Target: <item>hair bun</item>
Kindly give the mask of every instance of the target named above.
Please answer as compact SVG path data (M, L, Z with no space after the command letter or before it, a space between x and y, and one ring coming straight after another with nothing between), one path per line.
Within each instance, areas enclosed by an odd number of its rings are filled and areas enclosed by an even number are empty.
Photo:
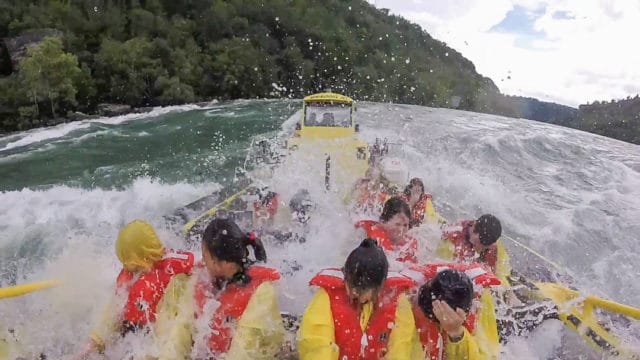
M366 238L361 242L360 247L366 248L370 248L377 247L378 245L377 241L374 239L370 238Z

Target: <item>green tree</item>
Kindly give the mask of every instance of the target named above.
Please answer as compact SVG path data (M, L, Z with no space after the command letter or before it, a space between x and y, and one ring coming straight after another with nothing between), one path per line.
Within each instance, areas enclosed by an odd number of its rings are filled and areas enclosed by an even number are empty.
M57 38L45 38L40 45L28 49L27 55L20 65L20 69L24 80L25 85L32 97L35 105L40 101L49 101L51 113L55 119L57 116L56 111L63 102L69 103L75 105L77 90L75 84L82 70L78 67L77 59L74 55L64 52L61 40Z
M0 79L0 125L2 129L15 130L19 130L28 127L29 123L28 119L21 119L19 108L26 105L30 105L29 101L29 97L25 90L21 80L15 73L11 75Z
M240 38L224 39L210 47L209 52L212 56L213 60L208 70L212 72L213 78L218 87L217 95L226 98L232 98L247 97L251 98L268 96L273 90L272 84L276 81L275 64L274 60L246 39Z
M103 100L121 102L134 106L152 103L155 95L155 83L159 77L167 74L166 69L162 66L161 61L154 56L154 46L150 41L144 38L134 38L123 43L108 39L104 40L98 53L95 58L96 73L99 91L103 94Z
M158 98L163 105L169 105L193 102L195 98L193 89L190 85L182 83L178 77L173 77L169 78L161 76L156 83L156 87L160 94Z

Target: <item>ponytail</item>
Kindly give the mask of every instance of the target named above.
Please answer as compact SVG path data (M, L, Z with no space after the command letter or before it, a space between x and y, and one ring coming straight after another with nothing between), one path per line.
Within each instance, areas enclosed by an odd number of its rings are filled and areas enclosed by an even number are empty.
M222 219L216 218L207 227L202 235L203 247L203 251L208 251L211 256L223 261L233 262L245 269L254 262L249 257L249 246L253 248L254 255L257 261L266 261L266 251L261 241L253 233L247 234L241 231L237 224L228 219Z
M363 240L359 246L351 252L347 258L343 268L346 283L353 288L363 290L380 288L383 284L388 274L389 264L383 249L378 245L377 241L371 238L368 238Z
M249 232L246 236L243 241L245 247L252 247L253 251L256 262L266 262L267 260L266 250L261 240L253 232Z

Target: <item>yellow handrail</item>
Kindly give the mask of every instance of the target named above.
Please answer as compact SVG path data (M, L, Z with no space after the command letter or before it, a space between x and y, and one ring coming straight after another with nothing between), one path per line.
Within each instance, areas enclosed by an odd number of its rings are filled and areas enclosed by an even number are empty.
M49 288L54 287L60 283L56 280L45 280L47 281L42 281L8 287L0 288L0 299L20 296L28 293Z
M596 316L593 312L594 307L598 308L635 319L640 320L640 309L608 300L593 296L585 296L574 290L565 287L555 283L548 283L543 282L535 284L539 291L541 296L552 300L557 306L559 318L570 328L575 331L589 343L596 348L615 355L633 353L633 351L626 348L616 335L609 332L609 330L600 325Z
M201 219L208 216L213 216L218 209L229 204L233 201L239 196L247 192L254 185L250 185L232 195L221 202L217 204L213 207L202 213L197 217L194 220L190 221L183 226L183 232L188 233L195 224Z

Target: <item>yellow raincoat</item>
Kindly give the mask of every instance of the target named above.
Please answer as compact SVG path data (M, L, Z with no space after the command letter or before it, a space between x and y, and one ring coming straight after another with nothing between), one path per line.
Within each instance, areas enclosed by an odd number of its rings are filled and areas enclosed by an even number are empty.
M126 270L139 274L150 270L156 262L162 260L164 248L163 245L152 226L146 222L141 220L136 220L127 224L120 230L115 246L115 251L117 256ZM123 311L125 299L114 297L104 310L98 323L93 329L90 336L92 342L96 344L97 348L100 352L104 351L105 345L109 339L119 334L122 323L122 312ZM180 276L184 277L186 275L176 275L176 277Z
M282 346L284 335L284 327L279 308L275 288L271 282L264 282L256 288L243 314L238 321L230 347L226 354L225 359L242 360L250 360L273 359ZM193 275L190 279L175 277L171 282L159 307L156 323L156 333L160 350L160 360L167 360L190 359L192 346L196 337L201 338L210 334L198 334L194 316L196 309L194 293L197 276Z
M298 337L298 351L300 360L338 360L340 351L335 342L335 330L328 292L320 288L307 307L303 315ZM403 294L398 297L398 303L394 322L395 326L389 337L386 359L391 360L416 359L422 359L420 343L418 338L411 306L405 294ZM360 325L364 332L373 311L373 307L370 303L364 305L360 317Z
M423 224L424 223L436 224L435 223L441 224L445 224L446 220L441 216L437 213L433 205L432 200L431 198L428 198L425 203Z
M477 310L476 319L476 323L473 335L477 344L480 356L478 359L498 359L500 349L495 310L493 296L490 289L484 289L481 295L480 302ZM473 360L471 357L469 360Z

